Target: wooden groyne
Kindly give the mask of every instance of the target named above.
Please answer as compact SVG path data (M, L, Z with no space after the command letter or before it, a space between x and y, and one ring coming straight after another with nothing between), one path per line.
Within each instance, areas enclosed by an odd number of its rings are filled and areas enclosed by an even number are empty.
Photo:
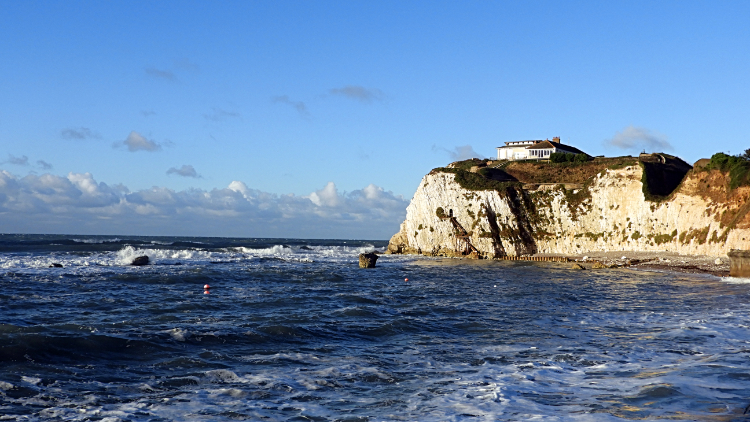
M572 262L571 258L563 257L550 257L528 256L506 256L497 258L497 259L501 260L522 261L529 261L550 262Z

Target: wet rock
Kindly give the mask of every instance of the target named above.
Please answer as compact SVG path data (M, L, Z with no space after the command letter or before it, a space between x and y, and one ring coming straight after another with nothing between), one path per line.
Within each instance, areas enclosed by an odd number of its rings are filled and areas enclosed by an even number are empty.
M578 270L585 270L586 268L582 265L577 263L573 263L571 267L571 269Z
M53 268L63 268L63 265L59 263L53 263L48 267Z
M606 265L598 261L597 261L592 265L592 269L601 269L608 268Z
M135 266L139 266L148 265L149 263L149 257L145 255L144 256L140 256L135 258L131 263L131 265Z
M378 260L378 255L374 253L365 253L359 255L359 264L360 268L374 268L376 264L377 258Z

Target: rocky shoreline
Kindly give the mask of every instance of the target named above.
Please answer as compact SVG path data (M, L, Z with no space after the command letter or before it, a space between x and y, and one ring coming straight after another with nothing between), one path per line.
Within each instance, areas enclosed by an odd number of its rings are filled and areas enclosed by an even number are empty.
M578 264L585 269L629 268L650 271L661 271L698 274L708 274L720 277L730 277L730 259L725 257L714 257L702 255L683 255L671 252L635 251L611 251L609 252L591 252L584 254L571 255L563 254L537 254L524 256L507 260L512 260L536 262L554 262L565 265ZM476 258L470 256L450 255L439 255L446 258L475 260ZM381 254L406 254L423 255L414 251L407 251L399 253L390 252L386 250ZM494 258L491 260L506 260L502 258ZM424 256L433 256L425 253Z
M581 264L588 270L598 262L607 267L625 267L645 270L690 273L709 274L720 277L728 277L730 272L730 259L699 255L683 255L671 252L649 252L618 251L616 252L591 252L586 254L576 255L541 254L537 256L564 256L571 260Z

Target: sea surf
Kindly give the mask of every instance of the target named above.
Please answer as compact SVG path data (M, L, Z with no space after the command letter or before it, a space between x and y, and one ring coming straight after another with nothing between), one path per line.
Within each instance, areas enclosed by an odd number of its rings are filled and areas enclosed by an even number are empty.
M696 420L742 420L750 399L750 285L707 275L614 269L574 271L562 263L449 259L402 255L382 255L373 269L358 268L359 253L385 250L384 241L36 235L0 235L0 420L141 421L191 420L348 421L446 420L451 421L541 420L604 421L643 419ZM136 256L149 255L150 266L129 266Z

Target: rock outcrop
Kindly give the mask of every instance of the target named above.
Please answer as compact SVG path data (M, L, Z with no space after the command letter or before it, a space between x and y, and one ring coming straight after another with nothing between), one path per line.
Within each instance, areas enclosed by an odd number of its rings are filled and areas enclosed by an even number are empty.
M146 255L145 255L134 258L130 265L136 266L139 266L148 265L150 261L148 256Z
M359 264L360 268L373 268L376 266L376 262L378 258L378 255L374 253L364 253L359 255Z
M675 185L661 197L647 195L643 184L655 173L657 182L669 181L670 174L650 171L656 163L634 162L619 168L606 168L577 189L567 189L562 185L509 183L489 189L465 188L456 180L461 172L435 169L423 178L407 210L406 219L388 245L387 253L418 253L435 256L466 255L470 243L479 258L518 256L540 253L581 254L590 251L667 251L685 254L725 257L731 249L750 250L750 187L729 188L729 174L716 170L690 170L684 178L677 179ZM463 236L451 218L466 232Z

